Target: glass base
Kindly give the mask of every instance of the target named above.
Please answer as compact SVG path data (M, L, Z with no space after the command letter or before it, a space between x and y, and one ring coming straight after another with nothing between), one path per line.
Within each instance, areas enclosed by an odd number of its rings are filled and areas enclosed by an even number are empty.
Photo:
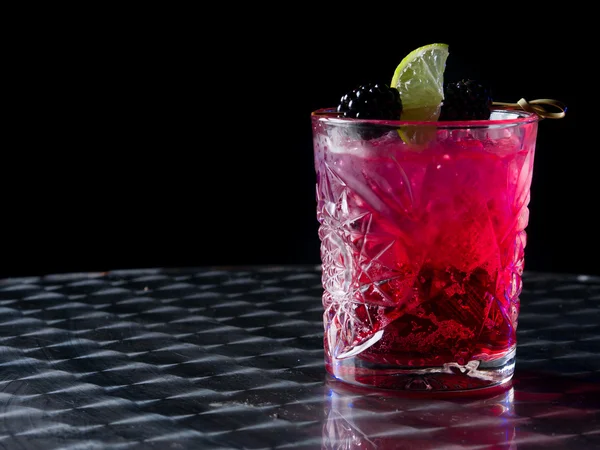
M341 381L357 386L398 391L423 392L460 392L478 390L499 386L510 381L514 373L516 348L512 347L503 357L489 361L471 361L465 365L450 363L435 367L405 367L375 364L362 360L358 357L351 357L340 360L326 360L325 366L329 374Z

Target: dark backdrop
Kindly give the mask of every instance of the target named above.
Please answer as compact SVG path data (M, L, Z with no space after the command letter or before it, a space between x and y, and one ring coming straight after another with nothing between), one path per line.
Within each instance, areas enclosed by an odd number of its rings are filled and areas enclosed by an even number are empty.
M564 49L577 44L566 26L551 30L560 46L539 38L539 32L525 25L501 26L480 15L460 26L445 17L440 25L414 18L412 28L385 11L353 13L344 18L319 12L294 22L294 11L264 17L254 7L230 17L163 11L109 15L105 21L87 18L52 27L28 43L23 82L17 141L8 144L3 167L3 243L1 276L30 275L71 271L99 271L136 267L319 263L310 113L319 107L334 106L344 92L365 81L389 81L397 64L411 49L433 42L446 42L451 47L445 79L476 78L490 85L496 101L552 97L564 101L569 107L566 119L541 121L533 182L526 268L534 270L600 274L595 221L591 213L597 208L595 170L576 132L578 69L564 66Z

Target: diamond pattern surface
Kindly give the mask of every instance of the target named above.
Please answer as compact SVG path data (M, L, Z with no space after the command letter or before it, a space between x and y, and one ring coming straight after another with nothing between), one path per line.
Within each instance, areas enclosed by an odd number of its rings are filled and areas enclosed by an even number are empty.
M351 389L327 377L323 365L322 287L319 266L198 269L164 269L118 271L100 274L73 274L0 280L0 449L239 449L339 449L593 449L600 448L600 277L525 272L519 320L517 366L514 382L506 390L473 397L420 398Z

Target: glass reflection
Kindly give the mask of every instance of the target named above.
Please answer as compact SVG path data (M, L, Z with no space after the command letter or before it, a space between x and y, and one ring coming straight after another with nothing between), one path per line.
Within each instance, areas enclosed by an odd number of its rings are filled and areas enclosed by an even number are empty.
M406 449L417 450L445 448L479 447L509 450L517 450L515 442L517 419L514 410L514 388L510 385L478 398L462 398L458 397L436 398L408 397L387 393L358 390L328 377L326 382L325 421L323 426L322 449L379 449Z

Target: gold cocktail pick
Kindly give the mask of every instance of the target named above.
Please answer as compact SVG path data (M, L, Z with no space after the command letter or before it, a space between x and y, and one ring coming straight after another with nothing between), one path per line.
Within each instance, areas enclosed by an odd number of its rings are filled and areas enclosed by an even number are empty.
M537 114L540 118L557 119L564 118L568 107L559 101L552 99L538 99L527 102L523 97L516 103L493 102L493 106L500 106L507 109L520 109L528 112ZM557 109L557 111L548 110L548 107Z
M503 109L516 110L523 110L527 112L534 113L542 118L553 119L560 119L566 116L567 106L563 103L554 99L539 99L528 101L522 98L517 103L493 102L492 105L502 107ZM333 116L341 114L339 112L333 111L313 111L311 115L326 115ZM549 108L554 108L556 111L549 110Z

